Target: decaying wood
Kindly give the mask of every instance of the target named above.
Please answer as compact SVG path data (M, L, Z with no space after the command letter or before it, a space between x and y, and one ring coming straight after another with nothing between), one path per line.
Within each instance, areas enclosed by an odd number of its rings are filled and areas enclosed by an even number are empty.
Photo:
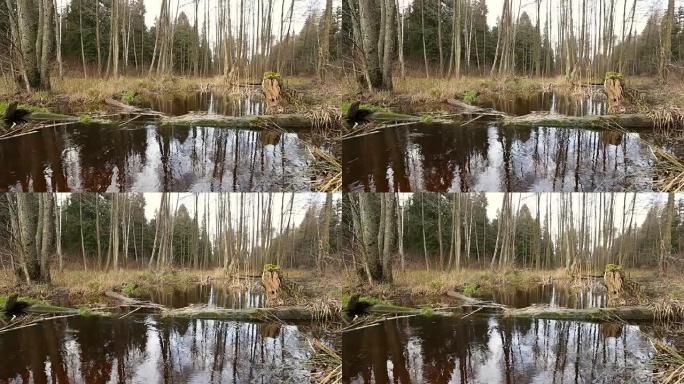
M451 290L452 291L447 291L446 295L452 298L458 299L463 302L463 306L466 307L492 308L493 309L503 309L507 308L506 306L501 304L490 301L486 301L470 297L458 292Z
M267 305L272 306L284 305L283 288L283 278L280 269L272 269L270 270L264 270L262 274L262 283L265 289L266 293L266 299Z
M282 110L281 104L282 100L282 87L281 82L279 77L275 76L264 76L262 83L262 89L264 93L266 99L267 109L273 112L278 112Z
M498 116L504 116L507 115L503 112L499 111L489 108L484 108L468 104L462 101L455 99L447 99L446 103L451 106L459 109L463 114L470 115Z
M142 108L126 104L108 97L105 101L106 104L119 110L119 112L127 114L132 114L146 116L164 116L165 114L161 112L152 110L147 108Z
M606 285L608 291L609 301L614 304L625 304L624 292L625 293L624 285L625 287L624 275L622 270L606 270L604 276L604 281Z
M276 318L285 321L299 321L314 320L316 314L309 309L303 306L288 306L269 308L259 308L237 309L222 308L204 305L192 305L187 307L176 309L168 309L162 312L163 317L174 317L200 319L235 320L252 321L270 321Z
M610 113L622 113L625 111L624 100L624 81L620 76L615 78L606 78L604 84L604 89L608 98L608 105Z
M631 321L644 320L653 320L657 318L656 313L648 307L644 306L628 306L608 308L575 309L544 306L531 306L531 307L515 309L507 309L503 316L544 319L573 320L593 320L598 321L617 317L623 320Z
M158 304L147 301L143 301L123 295L117 293L112 291L107 291L109 292L105 292L105 296L109 297L118 301L120 306L129 307L147 308L148 309L164 310L166 308L162 305Z
M280 129L296 131L297 130L308 130L313 128L314 122L310 117L302 114L257 115L243 116L232 116L198 113L192 113L180 116L162 117L160 121L160 125L173 126L198 126L222 128L249 129Z
M510 126L546 126L559 127L582 128L601 128L612 127L628 129L639 129L652 128L655 124L652 118L645 114L597 115L599 116L571 116L542 112L537 112L521 116L507 116L502 119L503 125Z

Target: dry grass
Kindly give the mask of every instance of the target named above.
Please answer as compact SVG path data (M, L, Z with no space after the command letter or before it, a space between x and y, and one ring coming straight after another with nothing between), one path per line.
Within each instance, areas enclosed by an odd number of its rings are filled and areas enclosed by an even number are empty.
M337 384L342 382L342 357L336 350L324 343L314 338L306 337L313 352L313 356L309 359L313 367L312 378L315 383L320 384Z
M422 102L439 101L455 97L460 98L466 91L477 91L484 94L495 94L505 92L511 94L525 94L562 87L566 84L564 78L550 78L534 79L522 77L517 77L504 80L485 77L466 77L459 79L427 79L423 77L408 77L404 79L397 79L395 83L395 91L400 94L409 95L412 102Z
M684 161L675 155L657 146L651 146L656 157L657 161L655 166L657 177L654 182L655 186L659 191L666 192L679 192L684 190Z
M666 384L684 383L684 355L676 348L660 340L651 337L650 340L656 351L656 355L653 357L652 362L655 366L657 368L654 374L654 376L659 383Z
M395 274L395 285L406 288L412 295L443 295L449 290L469 284L478 284L484 288L499 286L522 286L550 281L552 279L564 279L568 277L564 269L535 271L531 270L507 270L495 271L487 269L464 269L448 272L417 270L407 270L403 273L398 271Z

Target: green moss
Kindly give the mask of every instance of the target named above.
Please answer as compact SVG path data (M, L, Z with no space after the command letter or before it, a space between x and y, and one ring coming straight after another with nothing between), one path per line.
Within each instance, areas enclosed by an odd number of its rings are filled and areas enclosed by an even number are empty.
M26 110L32 113L37 112L47 113L50 111L49 110L43 107L33 105L25 104L20 103L17 108L20 109ZM10 103L9 101L0 101L0 116L4 116L7 109Z
M264 271L271 272L280 270L280 266L275 264L265 264L264 267Z
M429 307L423 307L420 309L420 313L423 317L424 316L430 317L435 315L433 308Z
M463 291L464 295L472 297L480 293L480 285L477 283L466 283Z
M359 296L359 302L366 303L372 306L379 305L391 305L391 302L380 299L375 297L369 296ZM347 307L351 296L349 293L345 293L342 297L342 307L345 308Z
M131 282L126 282L122 288L122 293L123 293L127 296L135 296L137 292L138 294L138 289L139 287L137 283Z
M471 104L472 104L476 103L479 99L479 92L474 90L469 90L465 92L463 99L466 103Z
M82 307L78 309L79 313L78 312L79 316L86 317L90 317L94 315L93 311L90 308Z
M121 97L121 101L125 104L131 105L136 99L137 95L136 91L132 90L128 90L124 92L123 93Z
M610 263L611 264L607 264L605 268L605 272L616 272L624 270L622 266L618 264L614 264Z
M84 124L88 124L93 122L93 120L91 116L83 114L82 114L80 115L79 116L79 122Z
M388 108L381 106L370 104L363 103L359 105L359 110L366 110L370 112L392 112ZM344 101L340 106L340 111L343 117L347 115L350 107L353 102L351 101Z
M433 123L434 119L433 116L425 114L421 116L421 122L426 124L430 124Z
M21 302L25 302L32 305L50 306L50 304L44 300L33 298L21 296L17 298L17 301ZM4 296L0 295L0 310L4 309L8 296Z
M607 80L610 80L623 79L623 74L619 72L613 71L608 71L605 76L606 81Z
M281 79L281 74L277 72L269 71L267 72L265 72L263 78L272 80L275 79Z

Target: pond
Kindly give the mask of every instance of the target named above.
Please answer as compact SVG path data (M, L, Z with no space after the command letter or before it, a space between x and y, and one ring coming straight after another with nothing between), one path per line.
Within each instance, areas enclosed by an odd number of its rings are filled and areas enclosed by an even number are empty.
M208 92L195 92L182 95L173 95L161 94L144 97L138 104L140 106L164 113L164 114L177 116L186 114L192 112L205 112L211 114L216 114L236 116L253 115L261 115L265 113L266 109L265 100L262 95L248 93L243 97L235 97L225 96Z
M297 133L194 127L160 127L154 124L130 124L125 126L81 125L47 128L34 133L0 141L0 191L25 191L152 192L169 191L192 192L229 191L311 191L311 155Z
M623 133L570 128L538 127L504 127L495 122L476 122L463 126L452 126L421 124L388 129L343 141L343 189L348 192L414 192L418 191L441 192L511 191L516 192L573 191L652 191L654 157L651 150L637 132Z
M577 96L564 93L550 91L546 92L535 92L527 94L509 95L503 95L485 98L479 101L476 105L486 108L492 108L510 115L519 116L535 112L549 112L563 115L576 116L603 115L608 113L607 96L597 87L591 87L589 92L583 96Z
M553 307L559 307L581 309L606 307L608 304L608 297L606 288L599 284L589 284L585 287L579 288L572 288L562 284L554 283L548 283L525 288L517 287L509 287L495 288L490 294L476 295L481 299L489 300L509 307L518 308L523 308L535 305L547 305Z
M245 290L236 290L223 286L222 285L197 285L184 288L166 289L153 289L145 294L137 296L138 298L150 301L164 306L170 308L182 308L194 304L201 304L218 307L238 309L249 308L257 308L265 306L266 298L263 289L259 289L249 288Z
M487 317L477 315L461 320L436 316L404 318L386 321L379 325L345 333L343 337L343 383L489 383L605 383L628 382L648 383L652 381L647 361L652 347L636 325L604 324L575 321L539 320Z
M177 319L162 319L151 316L131 316L124 319L90 317L71 317L41 322L37 325L2 334L0 338L0 383L112 383L116 382L127 383L236 383L307 382L309 374L308 360L311 349L302 334L301 326L272 323L252 323L228 321Z

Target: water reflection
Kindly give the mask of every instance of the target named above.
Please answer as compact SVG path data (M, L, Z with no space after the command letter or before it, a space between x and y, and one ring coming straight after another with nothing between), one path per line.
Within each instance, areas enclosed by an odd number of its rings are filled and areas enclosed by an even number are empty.
M181 95L167 95L167 94L151 96L140 103L141 106L170 115L174 115L178 116L192 112L206 112L212 114L217 114L234 116L255 115L260 115L265 113L266 107L263 96L250 94L242 97L234 97L218 95L210 92L197 92Z
M603 286L596 284L589 285L580 289L571 289L566 286L553 283L549 284L540 284L535 286L523 288L517 288L508 287L495 289L488 295L482 295L481 298L493 301L510 307L519 308L523 308L535 305L543 304L555 307L560 307L580 309L605 307L608 303L607 291Z
M264 307L266 299L263 290L257 290L249 289L240 291L229 289L223 286L205 285L195 285L184 288L174 289L164 289L152 290L140 298L172 308L180 308L188 306L192 304L203 304L217 307L238 309Z
M450 191L454 192L481 191L603 191L652 190L652 154L647 145L642 142L637 133L620 133L567 128L539 127L500 127L493 123L462 126L440 126L420 125L382 130L377 133L343 141L343 178L345 191L402 191Z
M94 125L50 128L31 134L0 141L0 191L82 191L105 192L128 191L152 192L159 191L310 191L309 161L310 155L295 133L266 133L259 131L197 127L158 127L154 125L134 125L123 129Z
M593 92L584 96L575 96L551 92L536 92L538 93L511 95L503 95L482 100L478 105L488 108L492 108L510 115L515 115L519 116L535 112L548 112L572 116L603 115L608 113L607 99L605 94Z
M205 320L157 320L153 317L119 320L75 317L44 322L32 327L3 334L0 338L0 383L173 383L242 383L301 382L308 381L306 342L302 339L296 325L261 324Z
M476 317L460 320L436 317L389 320L377 326L346 333L343 340L343 380L347 383L523 383L613 383L634 380L641 383L650 381L648 370L645 366L651 346L640 333L637 326L622 326L620 331L605 332L602 324L568 321L488 318Z

